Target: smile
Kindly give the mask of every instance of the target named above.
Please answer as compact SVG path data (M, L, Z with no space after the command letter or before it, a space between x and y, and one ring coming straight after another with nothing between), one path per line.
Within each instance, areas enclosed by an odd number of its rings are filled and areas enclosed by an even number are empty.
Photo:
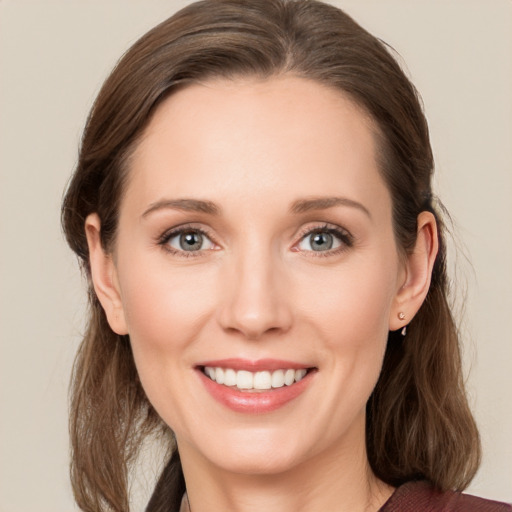
M232 368L226 368L205 366L203 370L204 374L217 383L229 387L234 387L240 390L248 391L253 390L261 391L281 388L285 386L289 386L302 380L308 372L306 368L294 369L280 369L272 371L261 371L253 372L245 370L236 370Z
M238 359L226 359L214 361L204 362L196 366L197 374L209 395L220 404L238 413L260 414L274 411L297 399L310 387L318 372L318 368L281 360L268 359L253 361Z

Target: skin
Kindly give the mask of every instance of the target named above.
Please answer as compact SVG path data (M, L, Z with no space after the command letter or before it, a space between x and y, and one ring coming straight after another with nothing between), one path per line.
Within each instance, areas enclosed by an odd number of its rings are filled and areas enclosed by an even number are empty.
M142 385L155 409L176 434L193 512L276 510L288 512L319 510L376 511L393 491L376 478L369 468L365 446L365 405L379 376L389 330L397 330L410 321L426 296L437 248L435 220L428 212L419 216L416 249L405 258L396 245L392 230L391 199L376 163L373 121L342 93L305 79L286 76L263 81L254 79L220 80L189 86L173 95L158 108L131 160L129 179L121 205L118 233L113 254L106 254L99 243L100 221L96 214L89 216L85 226L90 248L93 283L114 332L129 335ZM211 398L200 381L196 367L199 362L233 357L286 359L318 369L304 392L285 406L264 414L245 414L231 410ZM201 249L187 258L176 237L164 242L161 235L182 224L208 233ZM310 232L327 228L342 230L343 239L335 239L334 250L312 251ZM335 196L345 199L340 205L297 212L290 209L296 201ZM219 212L188 211L165 205L165 200L190 199L213 202Z

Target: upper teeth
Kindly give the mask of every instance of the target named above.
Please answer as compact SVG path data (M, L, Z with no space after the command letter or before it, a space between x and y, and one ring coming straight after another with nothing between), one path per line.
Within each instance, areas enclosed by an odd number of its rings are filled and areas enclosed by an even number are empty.
M265 371L252 372L244 370L235 371L234 369L207 366L204 369L205 374L218 383L228 386L235 386L239 389L244 390L256 389L257 390L267 390L273 388L279 388L285 385L289 386L296 382L300 381L307 373L307 369L282 369L271 372Z

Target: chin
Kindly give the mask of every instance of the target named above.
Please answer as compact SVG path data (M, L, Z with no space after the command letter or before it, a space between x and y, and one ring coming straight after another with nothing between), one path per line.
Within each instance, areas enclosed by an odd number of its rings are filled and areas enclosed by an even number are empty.
M261 476L281 474L291 470L300 464L296 454L292 457L282 454L279 450L275 450L270 454L266 452L256 454L238 453L233 453L230 455L224 454L221 460L218 460L216 465L226 471L244 475Z
M297 466L306 459L305 446L299 439L289 433L288 429L283 433L271 432L265 429L251 432L246 428L239 432L230 432L230 435L210 446L203 452L215 466L229 472L248 475L273 475L286 472Z

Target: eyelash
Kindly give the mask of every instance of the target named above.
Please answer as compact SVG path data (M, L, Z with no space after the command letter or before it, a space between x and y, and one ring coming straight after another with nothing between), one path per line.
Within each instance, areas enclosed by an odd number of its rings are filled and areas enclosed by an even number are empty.
M354 243L354 237L346 230L337 226L326 223L322 224L314 227L307 227L299 236L299 242L293 245L295 246L307 237L317 233L328 233L336 237L341 243L340 247L324 251L307 251L309 256L318 257L326 257L338 255L344 252L352 247Z
M204 229L191 225L184 225L164 232L158 239L158 245L162 246L163 249L169 253L184 258L191 258L200 256L204 251L192 251L176 250L169 245L169 241L176 236L189 232L194 233L198 233L207 238L215 244L214 237Z
M333 256L341 253L353 246L354 240L352 235L347 231L335 225L325 223L320 225L306 228L300 233L298 242L294 243L294 247L308 236L318 233L328 233L336 237L341 243L340 247L324 251L307 251L311 257L324 257ZM189 225L185 225L164 232L158 239L157 243L166 251L174 255L181 257L188 258L201 256L204 251L194 251L176 250L169 245L169 241L176 236L189 232L198 233L207 238L215 245L214 237L207 231L201 228Z

